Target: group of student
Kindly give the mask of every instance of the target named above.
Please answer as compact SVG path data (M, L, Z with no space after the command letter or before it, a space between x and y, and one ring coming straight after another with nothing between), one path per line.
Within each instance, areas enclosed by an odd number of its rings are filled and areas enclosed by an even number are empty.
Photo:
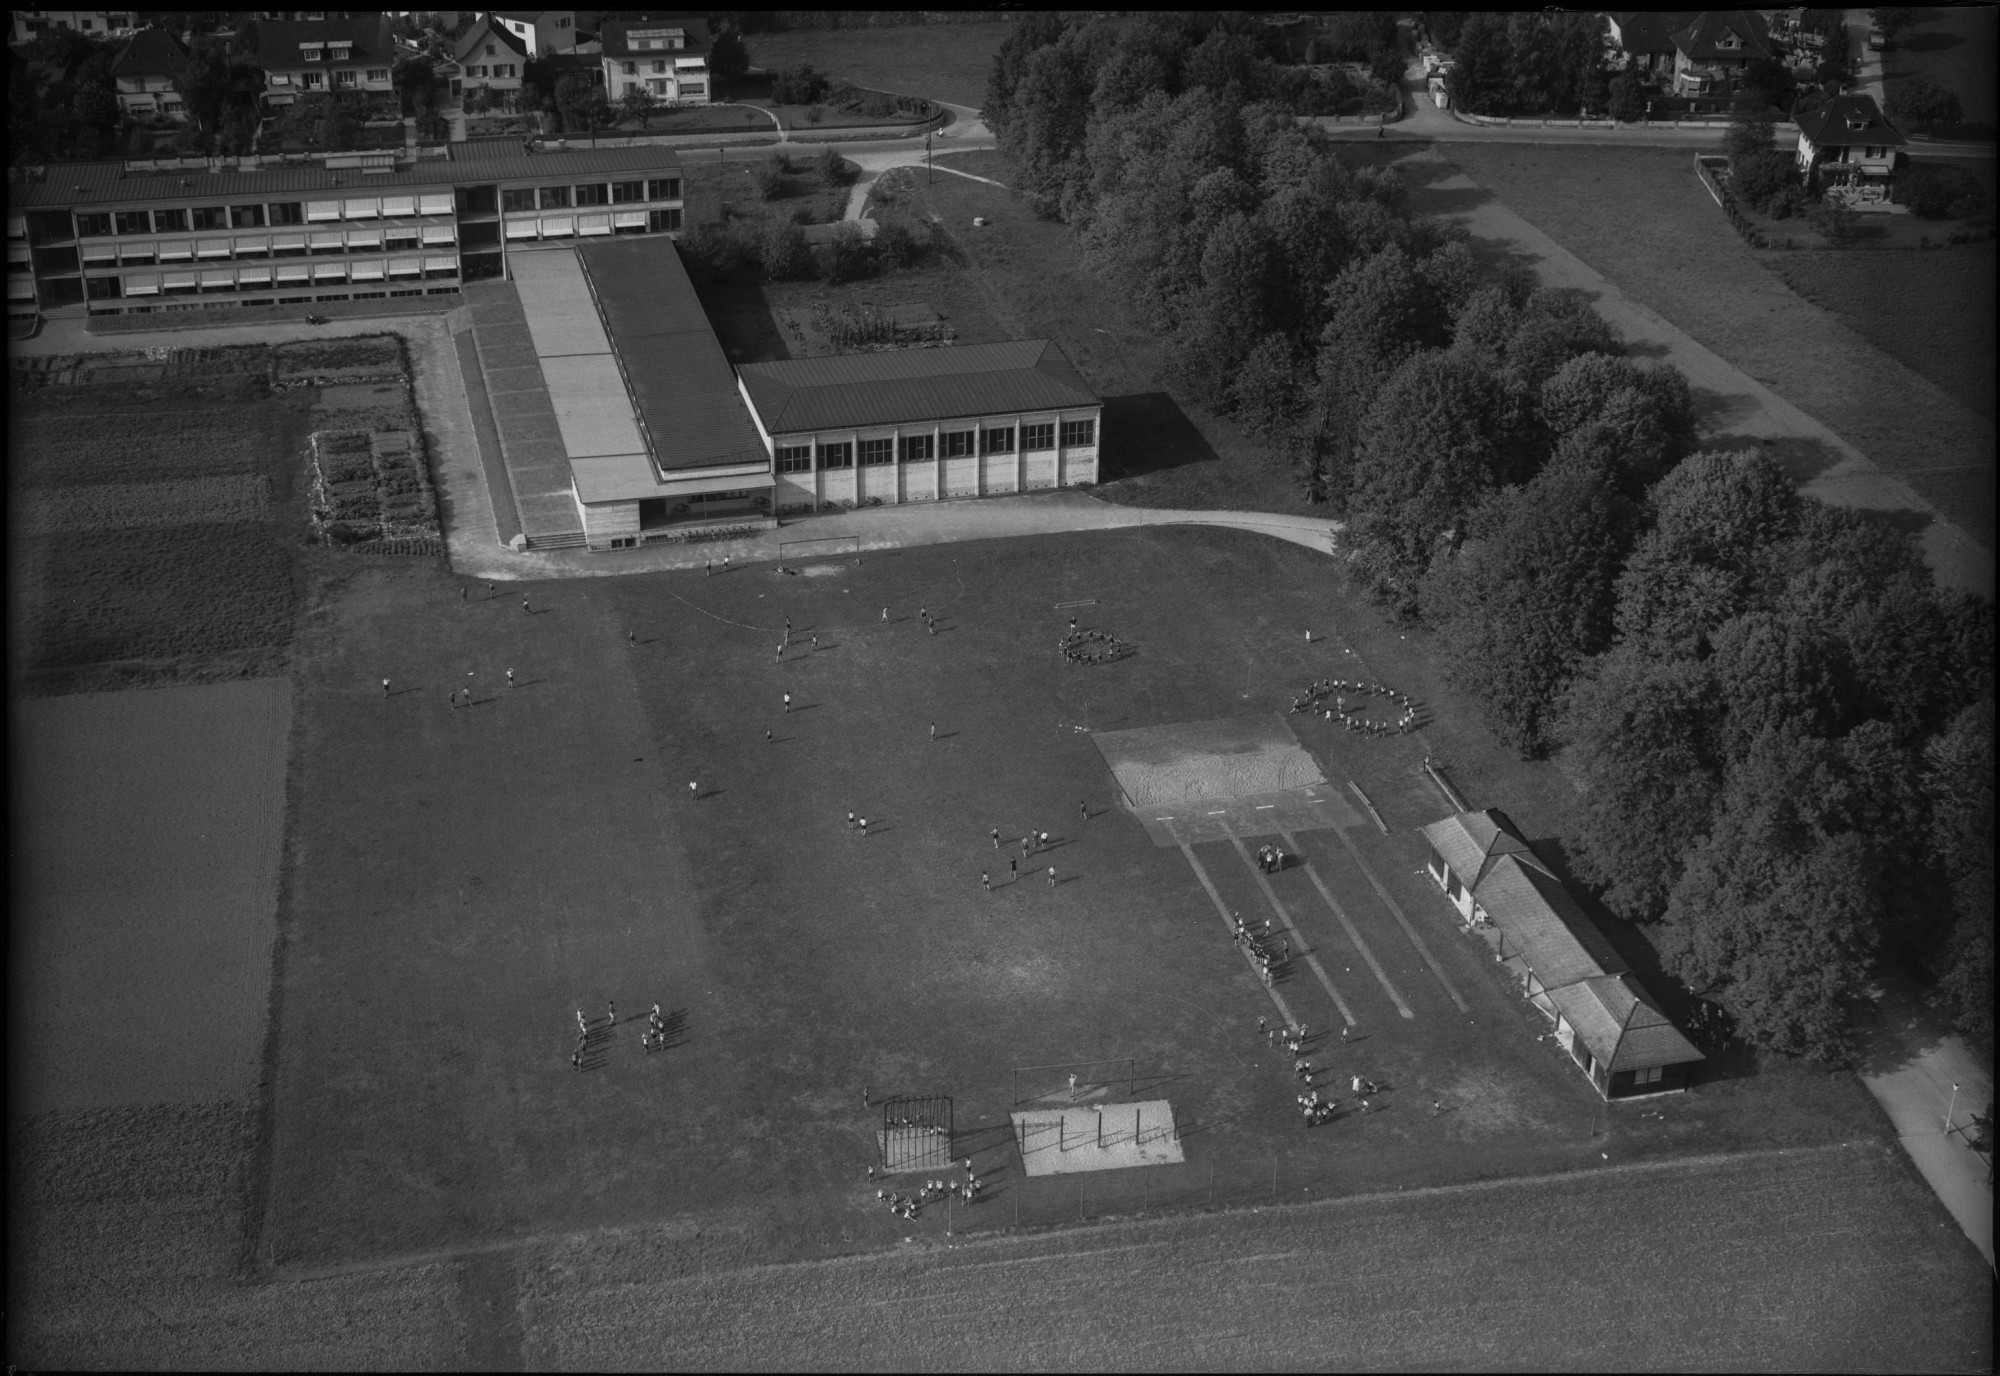
M1290 710L1296 713L1321 713L1329 723L1338 720L1346 729L1373 735L1406 734L1417 725L1417 710L1408 695L1379 684L1367 684L1339 679L1313 681L1303 695L1294 699ZM1389 699L1402 709L1392 725L1347 710L1344 697L1349 693L1360 694L1369 693ZM1333 707L1324 706L1324 698L1330 695L1335 699Z

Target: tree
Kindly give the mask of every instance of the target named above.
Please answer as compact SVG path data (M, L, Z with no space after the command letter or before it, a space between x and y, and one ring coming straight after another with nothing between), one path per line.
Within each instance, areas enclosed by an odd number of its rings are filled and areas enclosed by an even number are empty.
M825 100L829 92L830 82L824 74L816 70L810 62L803 62L796 67L782 69L774 76L772 91L773 102L782 105L813 105Z
M1447 91L1455 107L1476 114L1495 114L1512 89L1515 70L1514 56L1505 17L1484 12L1474 12L1465 19L1452 50L1455 63L1445 77Z
M1775 137L1775 124L1768 106L1754 94L1738 96L1732 107L1731 120L1724 133L1723 151L1731 159L1732 169L1738 160L1772 151Z
M1795 85L1789 69L1784 62L1772 57L1758 57L1746 64L1741 80L1741 90L1759 100L1769 109L1788 110L1793 106Z
M1855 241L1860 235L1860 216L1851 208L1839 200L1827 199L1814 208L1808 218L1812 226L1829 243L1837 247L1844 247Z
M1634 68L1626 68L1611 85L1610 92L1610 116L1622 124L1628 124L1646 117L1646 85Z
M1937 999L1961 1029L1975 1038L1990 1038L1993 1029L1994 947L1994 704L1990 698L1968 705L1947 728L1925 746L1923 787L1930 803L1929 853L1951 887L1951 921L1941 952Z
M1695 841L1707 833L1723 766L1714 749L1711 729L1718 707L1712 678L1699 663L1677 658L1652 660L1629 645L1620 645L1584 666L1565 699L1556 735L1567 744L1566 763L1578 785L1578 801L1569 827L1578 876L1602 889L1606 904L1627 918L1649 922L1662 914Z
M435 68L430 59L422 56L406 55L397 59L392 70L392 82L402 99L404 114L421 115L435 107L438 84Z
M815 160L815 175L820 184L827 187L834 187L846 184L850 179L848 165L834 148L828 147L823 149Z
M790 169L789 160L781 153L773 153L771 157L752 166L750 172L753 185L763 200L770 201L782 196L787 188Z
M1470 517L1470 539L1458 555L1435 566L1422 587L1422 615L1435 628L1451 679L1477 697L1489 727L1525 757L1538 757L1552 745L1554 722L1571 679L1588 659L1610 647L1617 575L1637 523L1637 507L1619 493L1610 473L1578 468L1545 471L1523 487L1506 489L1486 499Z
M565 133L583 132L592 136L609 120L609 102L603 88L595 84L589 72L572 71L563 75L556 85L556 103Z
M1504 404L1500 389L1489 374L1461 355L1431 350L1412 357L1389 378L1366 414L1355 456L1349 511L1357 563L1374 587L1404 611L1415 608L1416 583L1430 565L1447 533L1458 530L1479 498L1495 486L1502 448L1495 421Z
M1710 830L1692 850L1668 901L1658 944L1665 967L1695 989L1720 990L1739 1034L1752 1045L1781 1054L1839 1063L1848 1056L1848 1012L1863 999L1881 934L1882 910L1870 840L1851 825L1855 799L1851 772L1837 744L1768 730L1730 774Z
M856 224L850 221L841 221L834 226L826 247L827 276L834 282L846 282L872 275L877 264L872 248Z
M901 220L888 220L880 223L875 240L876 253L883 266L892 270L902 269L915 263L924 249L908 224Z
M1040 49L1056 42L1070 26L1082 21L1058 11L1028 11L1023 13L996 53L980 117L997 136L1004 139L1013 117L1015 92L1029 57Z
M1912 77L1899 80L1888 91L1883 113L1894 123L1917 126L1929 131L1939 124L1957 124L1964 118L1960 98L1953 92L1925 78Z
M1592 351L1570 359L1541 385L1536 405L1560 461L1566 456L1600 454L1608 461L1620 490L1635 501L1694 449L1695 437L1692 396L1684 377L1671 364L1643 371L1625 360Z
M1711 633L1752 604L1752 595L1765 585L1771 565L1798 528L1800 500L1792 482L1762 449L1732 453L1703 452L1681 461L1649 493L1654 525L1639 540L1621 578L1617 618L1620 639L1626 647L1650 656L1696 659L1709 653Z
M618 103L618 114L621 120L637 120L643 130L649 130L650 120L658 110L659 100L644 84L635 84L620 97Z
M234 80L231 64L225 54L215 45L202 45L191 55L188 63L171 83L200 129L212 133L219 128L224 108L230 101Z
M749 67L749 52L737 28L731 25L722 27L714 33L708 58L708 66L714 80L719 86L728 89L743 78Z
M811 277L814 266L813 256L801 226L789 220L774 220L766 224L759 242L760 265L766 277L774 281L796 280Z
M1376 48L1369 58L1369 74L1374 81L1388 87L1394 87L1399 84L1405 69L1405 62L1393 43Z

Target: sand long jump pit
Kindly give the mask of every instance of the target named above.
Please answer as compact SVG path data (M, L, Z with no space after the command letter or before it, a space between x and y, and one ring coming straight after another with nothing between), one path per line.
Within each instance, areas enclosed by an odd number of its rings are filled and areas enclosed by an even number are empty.
M1303 748L1282 715L1261 715L1098 733L1092 738L1118 781L1128 807L1160 846L1200 841L1354 825L1361 819L1330 784L1313 756Z

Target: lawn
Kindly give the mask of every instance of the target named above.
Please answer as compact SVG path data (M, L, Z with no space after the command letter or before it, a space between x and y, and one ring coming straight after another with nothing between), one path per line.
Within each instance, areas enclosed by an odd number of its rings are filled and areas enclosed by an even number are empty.
M774 70L809 62L838 81L895 94L919 95L975 109L982 106L994 56L1012 28L1011 21L898 25L866 28L802 29L784 33L755 33L746 40L752 65Z
M1883 78L1889 90L1912 78L1928 79L1954 92L1962 102L1965 124L1938 129L1938 137L1989 141L1994 137L1997 115L1993 63L2000 12L1989 6L1919 9L1913 22L1899 34L1883 57Z
M1976 245L1916 255L1901 264L1891 252L1841 254L1853 272L1908 284L1933 311L1921 317L1899 306L1900 320L1876 319L1873 288L1843 292L1848 309L1836 314L1806 298L1782 280L1800 253L1750 250L1736 235L1698 180L1686 151L1458 143L1447 154L1474 181L1549 234L1628 294L1841 435L1990 548L1993 540L1993 423L1961 402L1932 377L1977 374L1982 347L1990 361L1993 335L1991 293L1948 289L1990 280L1993 249ZM1933 366L1919 371L1879 341L1914 338L1919 317L1932 350ZM1965 355L1964 369L1940 361L1948 352Z
M874 1150L863 1091L952 1093L960 1139L993 1186L960 1232L1147 1207L1256 1202L1273 1177L1302 1197L1582 1168L1599 1161L1879 1136L1878 1115L1851 1077L1723 1065L1721 1079L1649 1117L1605 1111L1424 878L1413 828L1446 810L1416 770L1424 742L1371 742L1302 723L1298 731L1335 779L1363 787L1393 829L1301 830L1296 842L1354 926L1336 920L1306 870L1273 877L1273 889L1357 1021L1351 1047L1325 1032L1339 1015L1319 979L1300 970L1278 992L1320 1035L1320 1064L1387 1083L1374 1115L1302 1134L1290 1074L1253 1035L1272 1008L1183 855L1148 841L1083 732L1280 710L1301 682L1338 664L1409 688L1458 723L1465 706L1433 692L1423 656L1344 598L1323 556L1244 534L1171 530L929 547L789 578L769 568L577 581L465 604L437 570L369 570L310 634L287 907L268 1220L258 1245L280 1265L313 1267L615 1225L669 1223L682 1240L658 1263L673 1274L872 1249L947 1225L935 1208L911 1226L887 1218L862 1173ZM1012 1065L1130 1056L1183 1125L1187 1166L1030 1180L1019 1177L1006 1124ZM1079 616L1136 646L1136 656L1100 669L1064 665L1048 646L1073 601ZM1249 916L1269 911L1251 868L1224 840L1192 848L1220 901ZM1513 766L1521 788L1490 796L1545 838L1563 793L1549 766ZM1046 828L1061 882L1010 876L990 829ZM1439 735L1472 788L1492 779L1460 725ZM679 1031L667 1052L641 1051L646 1009L656 1000ZM586 1074L571 1068L578 1010L592 1023ZM1356 957L1356 934L1380 960L1381 982ZM1422 948L1375 892L1378 882L1406 916ZM469 683L472 707L437 701Z

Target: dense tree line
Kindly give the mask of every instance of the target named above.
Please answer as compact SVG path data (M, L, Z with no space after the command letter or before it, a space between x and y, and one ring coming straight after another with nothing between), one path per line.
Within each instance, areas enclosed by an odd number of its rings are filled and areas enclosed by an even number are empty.
M1529 756L1564 748L1583 797L1573 830L1578 869L1621 915L1656 924L1668 969L1726 1004L1751 1043L1787 1054L1840 1057L1850 1009L1882 957L1915 953L1943 975L1939 994L1963 1027L1991 1032L1992 606L1937 589L1909 536L1805 499L1764 454L1697 453L1692 394L1678 371L1623 359L1606 323L1574 296L1481 277L1458 231L1412 215L1395 172L1349 168L1252 78L1258 63L1227 26L1173 16L1110 26L1043 14L1024 19L996 59L987 112L1036 207L1073 225L1087 264L1111 281L1161 339L1170 384L1189 401L1240 420L1346 521L1351 567L1393 610L1434 626L1450 676L1479 700L1495 732Z
M124 123L111 74L119 49L118 45L62 27L45 30L19 51L23 59L8 90L10 162L14 164L73 159L100 159L117 155Z

